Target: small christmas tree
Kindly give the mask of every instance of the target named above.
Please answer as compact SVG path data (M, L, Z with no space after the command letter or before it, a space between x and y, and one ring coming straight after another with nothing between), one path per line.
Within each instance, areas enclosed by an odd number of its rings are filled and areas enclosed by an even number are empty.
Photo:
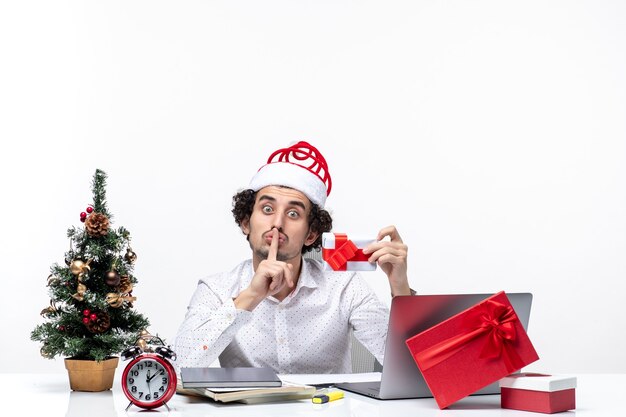
M106 173L97 169L92 182L93 203L79 216L85 227L70 227L67 233L70 243L70 249L65 255L65 265L53 264L47 281L50 297L50 305L40 311L46 322L36 326L31 335L31 339L43 343L40 352L43 357L51 359L59 355L69 358L101 361L118 354L127 347L134 344L141 334L149 325L148 319L133 309L133 302L137 299L132 295L133 285L138 282L132 273L136 255L130 246L130 232L121 226L116 231L111 226L112 217L106 206Z

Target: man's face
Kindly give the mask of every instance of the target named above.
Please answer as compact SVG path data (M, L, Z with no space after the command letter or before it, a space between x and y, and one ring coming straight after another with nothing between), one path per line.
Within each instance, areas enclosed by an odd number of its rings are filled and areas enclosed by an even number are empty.
M254 256L262 260L267 258L273 235L272 229L276 227L279 231L279 244L277 260L282 261L287 261L300 256L302 247L313 243L317 237L316 233L309 232L308 216L311 209L311 201L302 193L294 189L275 186L267 186L257 192L255 203L250 219L242 222L241 227L243 231L249 238L250 247L253 251Z

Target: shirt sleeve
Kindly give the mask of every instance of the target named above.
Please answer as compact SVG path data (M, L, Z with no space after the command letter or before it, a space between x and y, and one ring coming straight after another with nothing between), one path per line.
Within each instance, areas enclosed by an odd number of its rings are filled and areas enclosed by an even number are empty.
M230 296L218 295L205 281L200 281L190 301L185 318L178 331L173 344L173 349L178 358L174 363L177 368L186 367L199 367L210 366L228 345L243 326L251 320L253 314L246 310L237 310Z
M389 316L389 310L379 299L363 278L360 275L356 274L350 281L346 293L350 302L350 316L349 320L355 336L376 358L382 365L383 361Z

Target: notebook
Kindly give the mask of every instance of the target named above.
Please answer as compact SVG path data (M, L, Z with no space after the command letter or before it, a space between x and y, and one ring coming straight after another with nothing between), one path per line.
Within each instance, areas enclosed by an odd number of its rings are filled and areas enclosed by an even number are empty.
M200 397L206 397L215 401L227 403L232 402L239 402L249 404L283 401L288 401L312 398L316 391L316 387L307 385L284 382L282 386L278 387L252 388L183 388L180 380L178 380L176 392L179 394Z
M274 370L270 368L258 367L183 367L180 372L182 385L183 388L235 388L258 387L278 387L282 386L282 382Z
M445 295L431 295L397 296L392 299L383 367L380 381L346 383L335 384L338 388L379 399L427 398L432 395L405 343L406 339L439 323L493 295L494 294L447 294ZM527 330L532 300L532 293L506 293L523 327ZM500 394L498 381L472 394Z

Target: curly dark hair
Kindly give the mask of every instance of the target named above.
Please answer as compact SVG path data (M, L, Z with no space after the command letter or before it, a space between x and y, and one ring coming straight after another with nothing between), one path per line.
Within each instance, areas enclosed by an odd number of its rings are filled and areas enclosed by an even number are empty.
M323 232L329 232L332 228L332 218L329 212L320 207L317 204L313 203L307 219L311 231L318 233L318 237L313 244L303 246L302 251L303 254L317 248L321 247ZM233 206L232 211L237 225L241 227L242 222L250 218L253 210L257 192L250 189L246 189L237 193L233 197Z

